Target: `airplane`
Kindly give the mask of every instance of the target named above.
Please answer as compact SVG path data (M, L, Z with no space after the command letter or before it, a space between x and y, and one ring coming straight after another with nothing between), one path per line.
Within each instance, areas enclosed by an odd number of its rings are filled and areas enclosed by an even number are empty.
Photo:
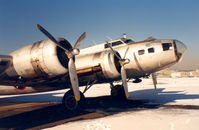
M129 38L124 33L123 38L109 41L88 47L79 50L78 48L86 37L86 32L84 32L73 46L65 38L56 38L53 36L45 29L41 25L37 24L37 29L49 39L36 42L21 48L7 55L0 55L0 85L5 85L0 87L0 95L6 95L21 94L41 92L70 88L63 97L62 103L66 110L75 112L81 110L85 107L86 99L83 94L94 84L106 83L110 83L111 89L111 95L114 99L121 100L125 100L129 97L128 90L128 79L134 79L133 83L138 83L142 81L140 78L152 75L153 82L155 89L157 82L155 72L167 68L176 63L181 61L187 48L184 43L174 39L159 39L151 38L141 41L135 41ZM78 89L83 86L85 86L83 93ZM121 81L122 84L115 84L115 81Z

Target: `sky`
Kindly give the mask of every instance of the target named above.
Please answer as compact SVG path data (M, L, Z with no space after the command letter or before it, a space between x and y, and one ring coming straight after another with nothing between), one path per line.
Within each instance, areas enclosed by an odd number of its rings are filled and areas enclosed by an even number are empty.
M61 0L57 1L53 0L0 0L0 54L8 54L17 49L36 41L47 39L42 33L37 30L36 24L40 24L51 33L54 37L63 37L69 41L70 43L74 45L77 39L83 32L87 32L87 37L84 42L80 47L81 48L106 41L108 36L113 39L121 38L123 33L126 33L128 37L132 38L137 41L143 40L151 36L160 39L177 39L185 43L188 49L181 63L174 66L174 68L181 69L194 69L199 68L198 52L199 46L198 40L199 38L199 0L97 0Z

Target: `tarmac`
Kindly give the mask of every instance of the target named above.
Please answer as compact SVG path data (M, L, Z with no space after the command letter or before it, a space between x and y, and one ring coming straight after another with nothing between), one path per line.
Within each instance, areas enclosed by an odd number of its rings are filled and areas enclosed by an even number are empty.
M148 105L146 101L136 100L128 100L124 102L116 101L111 100L111 96L101 96L103 97L89 98L88 101L87 109L79 113L70 113L68 112L63 108L61 103L28 103L30 102L24 103L17 103L1 102L0 105L0 129L32 129L30 130L47 128L59 125L70 122L82 120L93 119L104 117L127 111L137 111L145 109L157 109L161 107L162 108L173 109L190 109L199 110L199 106L189 105L173 105L149 104Z
M109 122L113 128L119 126L114 126L111 122L112 118L117 119L117 115L122 113L126 117L131 114L134 115L125 123L131 122L133 123L131 118L137 118L135 114L139 112L138 117L140 116L144 116L148 113L139 113L146 110L149 111L155 111L147 118L151 119L155 116L159 118L158 111L162 110L166 113L161 120L157 118L157 122L162 120L161 125L170 123L170 120L166 119L165 115L168 115L167 111L171 111L170 115L174 114L176 117L183 113L175 114L175 112L179 110L188 112L183 119L189 117L193 120L193 124L188 125L191 127L195 125L195 129L199 128L198 123L198 118L190 114L194 112L197 115L199 111L199 106L198 102L199 98L198 82L198 78L196 79L159 79L159 88L156 90L150 89L154 86L150 84L150 80L143 81L143 84L135 85L130 89L131 93L130 94L131 98L126 101L121 101L113 100L109 94L108 96L109 89L103 89L108 87L103 85L94 87L90 90L86 96L87 98L87 102L86 109L79 113L72 113L65 110L60 102L62 98L64 91L50 93L30 95L26 95L7 97L0 97L0 129L29 129L34 130L48 128L65 124L69 124L84 121L84 124L90 120L101 119L105 119L109 118ZM136 126L136 122L134 122L134 126ZM66 126L63 128L67 128L70 126ZM118 118L118 121L123 119ZM175 117L170 118L173 120ZM193 85L189 84L192 83Z

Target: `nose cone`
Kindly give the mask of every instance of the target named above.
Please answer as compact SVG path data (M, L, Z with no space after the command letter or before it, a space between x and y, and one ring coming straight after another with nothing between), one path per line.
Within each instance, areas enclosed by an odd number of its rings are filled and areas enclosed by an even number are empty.
M179 61L179 63L182 59L184 54L187 49L186 45L183 43L177 40L175 40L176 50L177 61Z

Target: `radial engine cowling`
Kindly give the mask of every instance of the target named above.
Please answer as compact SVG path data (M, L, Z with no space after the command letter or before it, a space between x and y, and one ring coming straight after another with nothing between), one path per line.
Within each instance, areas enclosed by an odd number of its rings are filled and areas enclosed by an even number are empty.
M103 79L114 79L119 77L120 75L120 71L121 67L119 63L119 59L115 56L115 54L110 51L105 51L101 52L89 54L77 56L76 60L76 64L77 70L84 70L98 66L101 68L101 72L103 73L96 73L92 75L93 80L94 79L98 78Z
M13 67L14 71L12 70L8 70L7 73L10 76L18 76L29 79L39 77L53 77L66 73L68 70L68 59L65 53L62 49L58 47L50 40L44 40L32 44L15 51L14 52L10 54L13 58ZM57 38L57 41L65 45L69 50L72 48L69 42L66 40L62 38ZM13 72L15 71L16 73Z

